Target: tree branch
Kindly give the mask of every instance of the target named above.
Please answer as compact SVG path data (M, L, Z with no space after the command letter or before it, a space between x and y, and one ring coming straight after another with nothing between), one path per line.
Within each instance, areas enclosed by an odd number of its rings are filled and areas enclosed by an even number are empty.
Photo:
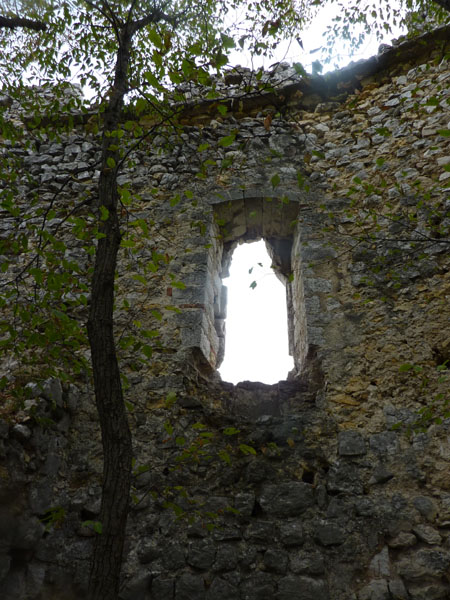
M143 28L147 25L153 23L158 23L162 21L166 21L165 22L175 26L178 24L180 15L172 16L165 13L159 8L153 11L144 17L133 22L131 26L133 33Z
M37 31L45 31L47 28L47 24L41 21L33 20L24 18L16 17L11 18L0 16L0 28L7 28L14 29L18 27L23 28L29 29Z

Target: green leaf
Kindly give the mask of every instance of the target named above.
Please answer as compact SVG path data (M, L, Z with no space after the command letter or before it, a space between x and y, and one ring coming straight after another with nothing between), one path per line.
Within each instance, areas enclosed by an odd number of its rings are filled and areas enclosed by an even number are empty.
M236 427L228 427L223 430L224 435L231 436L240 433L240 430L235 428Z
M166 395L165 401L165 405L168 409L169 408L173 405L176 400L176 393L172 391Z
M218 144L223 147L227 147L234 143L236 135L236 133L233 133L229 135L221 138L220 140L219 138Z
M219 451L219 457L220 457L222 461L229 465L233 464L232 463L231 458L228 452L224 450L220 450L222 451Z
M102 221L106 221L108 219L109 215L109 211L104 205L100 206L101 217L100 217Z
M276 172L276 174L272 176L271 181L270 179L273 188L277 187L280 183L281 180L279 175Z
M107 161L107 166L110 168L115 168L116 164L116 162L113 157L108 157L106 163Z
M163 47L163 41L161 37L155 29L152 28L148 30L148 36L150 40L157 48L162 49Z
M436 132L443 137L450 137L450 129L441 129Z
M228 111L227 106L224 104L219 104L217 107L218 112L223 116L225 116Z
M244 455L256 455L257 453L255 449L251 446L244 444L239 444L239 448Z
M301 75L303 77L308 77L308 74L301 63L297 62L293 64L293 66L297 74Z
M221 32L220 37L222 41L223 47L227 50L231 49L236 47L236 44L234 42L233 38L226 34Z

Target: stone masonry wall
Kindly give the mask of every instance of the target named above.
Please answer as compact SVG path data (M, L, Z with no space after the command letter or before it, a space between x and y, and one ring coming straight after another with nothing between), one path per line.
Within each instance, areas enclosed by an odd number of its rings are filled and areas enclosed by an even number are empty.
M304 80L287 64L262 77L271 86L249 92L245 84L259 85L248 71L237 69L217 86L224 99L204 100L204 90L191 86L182 114L183 130L163 129L132 153L132 162L120 173L120 185L128 183L135 196L124 212L124 230L135 246L123 249L118 267L116 329L134 443L135 462L121 597L126 600L430 600L450 598L450 506L448 390L449 330L449 182L450 76L446 28L333 74ZM6 600L77 600L85 597L94 532L88 523L98 516L101 488L102 454L91 382L86 373L72 381L38 376L20 355L5 358L1 372L13 389L26 388L26 399L13 412L11 396L5 395L0 425L0 594ZM54 209L44 228L67 241L59 259L74 268L74 281L64 300L68 311L84 324L89 298L86 290L92 259L81 236L76 240L66 214L89 216L97 178L98 138L81 122L58 139L42 139L36 130L24 130L22 140L2 147L3 156L17 162L17 201L28 220L4 210L0 224L1 239L27 234L31 248L36 241L33 224L43 222L42 206ZM297 366L288 379L270 387L257 382L223 383L216 371L226 347L226 294L221 281L236 243L265 238L277 272L286 285L291 350ZM126 341L143 330L150 331L150 359ZM27 258L11 251L0 258L11 263L2 278L16 275ZM18 105L3 101L4 115L18 127L25 121ZM430 406L433 418L420 427L414 425ZM150 230L150 236L139 235L139 220ZM216 110L221 101L228 108L225 116ZM7 304L1 308L6 319L12 318Z

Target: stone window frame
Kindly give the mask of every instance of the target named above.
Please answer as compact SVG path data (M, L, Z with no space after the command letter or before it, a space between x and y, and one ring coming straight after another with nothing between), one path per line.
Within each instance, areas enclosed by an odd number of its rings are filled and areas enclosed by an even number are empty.
M190 313L183 312L180 318L181 350L189 350L194 354L197 368L208 376L214 374L222 362L225 351L225 330L227 290L221 279L227 277L233 251L238 244L264 239L277 276L285 284L288 319L289 354L294 358L294 375L299 375L304 370L309 355L325 348L324 331L330 320L326 308L333 283L314 271L314 263L320 264L324 256L335 256L335 252L326 247L316 209L318 198L311 194L256 189L238 190L219 193L207 199L210 212L210 221L206 231L205 257L206 269L202 266L194 276L197 284L196 297L202 299ZM181 304L186 293L181 290L179 300Z

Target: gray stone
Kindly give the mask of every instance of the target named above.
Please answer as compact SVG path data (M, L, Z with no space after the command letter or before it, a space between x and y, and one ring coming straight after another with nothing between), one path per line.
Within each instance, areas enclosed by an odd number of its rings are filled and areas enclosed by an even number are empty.
M388 585L389 591L391 595L392 600L408 600L409 596L407 591L401 579L397 579L389 580Z
M370 436L370 449L374 452L378 454L383 454L392 455L396 453L397 449L397 434L394 432L387 431L381 433Z
M258 573L250 577L243 582L240 587L241 600L266 600L274 597L275 587L273 577L274 576L263 572L258 572Z
M408 585L409 600L448 600L450 597L450 585L447 583L435 581L436 582L424 582L426 583Z
M373 557L371 561L369 567L369 573L375 577L382 578L386 578L390 576L391 569L390 564L389 551L386 545L378 554Z
M238 588L227 581L221 578L215 578L212 583L207 593L206 598L208 600L239 600L240 597Z
M264 555L264 564L267 570L280 574L286 574L288 562L288 554L285 552L277 548L269 548Z
M239 553L237 547L233 545L223 545L223 544L218 547L216 554L216 558L213 567L213 571L229 571L233 569L238 565L239 559Z
M438 531L429 525L419 524L413 528L414 534L422 541L428 544L433 545L439 545L442 540L441 536Z
M278 586L278 591L274 598L277 600L328 600L329 596L326 583L323 581L301 576L299 577L289 575L279 581Z
M159 576L154 579L151 584L151 600L173 600L174 596L175 585L175 579L170 578L166 578Z
M350 464L339 463L332 466L328 474L327 483L328 491L332 493L349 493L358 495L363 493L364 489L360 477L358 469L354 465Z
M139 560L141 564L145 564L149 563L154 560L158 559L161 555L161 547L155 542L150 542L143 540L140 544L137 550L137 555Z
M177 579L176 583L175 600L204 600L205 596L205 587L203 577L191 574L192 573L184 573Z
M367 585L359 591L357 596L358 600L391 600L390 594L387 581L382 579L372 581Z
M185 554L184 549L181 545L174 542L168 544L164 547L162 555L162 559L164 567L171 571L181 568L185 566Z
M249 525L245 531L244 536L245 539L251 542L259 544L269 544L273 543L275 536L275 526L273 522L267 521L254 521Z
M21 424L15 424L12 428L12 433L16 439L23 443L27 441L31 438L32 433L30 429L25 425Z
M424 496L416 496L413 500L413 505L419 512L423 516L429 521L432 522L436 518L437 512L437 508L434 502L431 498Z
M203 540L198 542L192 542L189 547L187 560L188 564L198 569L205 570L209 569L212 565L215 559L215 547L213 543L207 540Z
M234 508L239 511L241 517L250 517L253 511L254 506L255 502L255 495L252 493L240 493L236 494L234 502Z
M349 430L340 432L338 436L338 449L339 455L344 456L353 456L366 454L367 451L365 441L363 437L360 432Z
M397 570L400 575L406 579L412 581L416 581L426 577L441 577L446 573L450 566L450 552L438 549L433 549L423 548L409 554L401 558L397 564Z
M387 542L390 547L395 548L404 548L413 546L417 543L417 539L414 534L406 532L401 532L391 540Z
M390 470L386 468L384 464L378 464L375 468L369 481L369 485L380 484L385 483L390 480L394 477L394 473Z
M306 551L296 554L291 551L289 555L290 557L290 568L294 574L320 575L325 572L325 565L323 556L317 552L311 551L306 552Z
M291 483L282 483L278 485L265 485L263 488L259 498L259 502L264 511L275 516L286 517L299 515L314 504L314 497L312 485L301 482L293 482Z
M252 546L246 546L240 551L239 558L239 564L248 569L253 569L258 558L258 553L256 548Z
M286 546L299 546L303 544L304 540L304 535L302 523L303 522L295 520L297 521L287 521L283 522L280 526L280 541Z
M339 545L343 543L346 538L346 534L344 530L336 524L332 523L321 523L316 526L315 532L315 537L320 544L324 546Z
M148 600L148 593L150 589L151 577L151 573L140 573L127 582L119 595L120 600Z

